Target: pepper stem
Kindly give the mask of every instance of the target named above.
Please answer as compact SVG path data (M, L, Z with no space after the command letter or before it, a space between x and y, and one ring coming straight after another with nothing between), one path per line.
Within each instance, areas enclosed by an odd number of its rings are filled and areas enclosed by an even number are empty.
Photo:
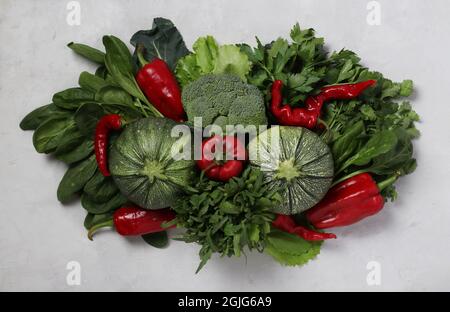
M99 229L107 227L113 227L114 225L112 218L111 220L106 221L102 223L97 224L91 227L88 232L88 236L89 240L93 241L93 236Z
M398 178L399 177L398 174L396 174L379 183L377 185L380 192L390 186L395 183L395 182Z
M143 53L145 49L145 47L144 46L140 44L137 48L137 56L138 60L142 67L149 63L148 62L144 57Z

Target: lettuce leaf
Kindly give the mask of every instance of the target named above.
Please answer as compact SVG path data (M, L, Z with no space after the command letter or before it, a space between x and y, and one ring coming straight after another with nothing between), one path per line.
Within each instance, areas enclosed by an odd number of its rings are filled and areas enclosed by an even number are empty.
M235 45L218 45L217 41L211 36L207 36L205 37L200 37L193 45L193 50L194 52L180 59L175 70L175 74L181 86L183 86L197 79L202 75L210 73L218 74L225 73L233 74L239 76L243 81L247 81L247 75L249 74L251 65L247 55L241 51L239 47Z
M320 252L322 242L310 242L302 239L298 236L277 230L272 230L272 232L267 236L266 241L265 251L281 264L288 266L304 265L305 264L316 257Z

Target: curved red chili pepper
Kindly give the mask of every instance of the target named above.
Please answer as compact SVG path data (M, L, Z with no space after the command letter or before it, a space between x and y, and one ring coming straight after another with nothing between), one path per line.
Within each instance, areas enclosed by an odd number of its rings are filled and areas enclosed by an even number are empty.
M337 239L336 235L331 233L323 233L312 230L305 227L297 225L294 220L291 216L278 214L276 219L272 222L272 226L282 231L297 235L303 239L309 241L319 241L331 239Z
M132 206L130 207L124 207L117 209L114 213L112 218L100 224L98 224L89 229L88 238L92 241L93 236L100 228L109 227L114 227L119 234L123 236L135 236L164 231L164 230L175 227L175 225L166 228L162 227L163 223L171 221L176 217L175 213L169 208L157 210L145 210L138 207Z
M140 88L151 103L163 116L179 122L186 120L185 113L182 103L180 89L174 76L165 61L157 58L148 63L142 56L141 47L138 50L138 57L143 67L136 73L136 80Z
M380 187L384 181L378 185L373 179L371 175L367 173L362 173L346 180L338 184L329 190L325 197L315 206L306 212L306 217L313 226L320 229L326 229L334 227L348 226L377 213L384 207L385 200L380 193ZM398 177L393 177L385 181L392 183Z
M111 130L121 130L122 126L121 116L116 114L110 114L102 117L98 122L95 130L94 147L97 162L100 172L105 176L110 176L110 171L109 173L108 166L107 155L109 135Z
M197 165L205 174L210 179L223 182L227 181L234 177L239 176L243 171L247 155L245 148L236 136L225 136L223 137L216 135L203 141L202 146L202 158L196 161ZM223 147L226 155L225 160L221 161L214 160L214 155L216 147Z
M366 89L376 83L375 79L353 84L346 84L323 87L318 95L308 97L305 102L305 107L301 108L294 108L287 104L283 105L282 90L283 84L281 80L277 80L273 83L271 92L272 94L271 107L270 105L271 111L274 116L281 125L292 126L299 126L311 129L315 127L320 116L322 105L327 101L337 99L352 99L357 97Z

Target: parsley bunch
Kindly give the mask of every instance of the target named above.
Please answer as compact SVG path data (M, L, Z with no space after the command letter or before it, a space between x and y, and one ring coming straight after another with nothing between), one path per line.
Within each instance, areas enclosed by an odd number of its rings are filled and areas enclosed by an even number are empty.
M279 38L267 44L262 44L257 37L257 47L251 47L245 43L239 46L252 63L252 68L247 77L248 81L256 86L265 94L266 103L270 103L271 94L270 89L274 80L283 80L283 92L284 102L294 106L302 106L305 99L310 95L318 93L323 86L338 84L355 83L373 79L377 81L376 87L366 90L362 96L352 101L332 101L325 104L322 110L321 123L323 127L316 130L331 148L335 162L335 183L364 172L370 172L378 182L391 177L400 177L413 172L416 167L416 161L413 157L413 149L412 140L417 138L420 134L415 125L420 118L405 98L413 93L413 83L410 79L402 82L393 82L378 72L371 71L359 63L360 59L354 52L344 49L338 52L327 53L323 38L316 37L313 29L301 29L297 23L290 32L290 40ZM394 184L383 190L384 198L394 200L397 196Z
M201 259L197 272L207 263L213 253L219 253L223 256L240 256L246 247L250 250L255 249L261 252L264 250L266 238L271 229L271 223L274 219L272 208L280 203L282 199L276 190L269 190L263 181L263 176L260 171L249 167L244 172L241 177L234 178L225 184L208 180L201 178L196 187L198 191L180 200L172 207L177 214L178 225L186 228L186 232L180 240L199 243L202 247L199 254Z

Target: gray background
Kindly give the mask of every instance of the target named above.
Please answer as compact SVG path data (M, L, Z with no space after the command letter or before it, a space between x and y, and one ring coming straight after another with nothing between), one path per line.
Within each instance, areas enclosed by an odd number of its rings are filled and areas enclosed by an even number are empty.
M450 216L449 162L450 150L449 58L450 2L443 0L426 1L410 0L380 1L382 18L380 27L366 24L367 1L346 0L220 1L166 1L105 1L81 0L81 25L71 27L66 22L66 1L0 0L0 141L0 290L120 290L173 291L177 290L242 291L312 291L335 290L386 291L450 290L450 229L448 225ZM340 239L326 244L317 260L302 268L283 268L266 255L251 254L245 259L213 259L199 275L193 275L198 262L198 246L173 241L168 249L159 250L149 247L139 240L125 239L108 231L97 236L94 242L88 241L82 224L85 213L78 202L68 206L61 205L56 198L57 186L66 166L34 152L31 142L32 133L19 131L18 124L22 117L34 108L49 102L53 93L76 84L79 73L83 70L93 70L92 65L73 54L65 45L72 40L101 47L101 35L114 34L127 41L136 30L150 28L152 20L156 15L171 18L181 31L189 47L198 36L212 34L221 42L253 42L256 34L265 42L280 36L286 37L292 25L298 20L303 27L313 27L325 38L330 49L348 48L357 52L368 67L380 71L395 80L409 78L415 80L416 90L413 105L422 117L420 128L422 136L415 146L419 165L417 172L398 183L399 199L395 204L390 204L377 216L351 227L336 231ZM73 259L81 264L81 286L67 286L66 281L66 264ZM381 286L367 286L367 263L377 260L381 266Z

